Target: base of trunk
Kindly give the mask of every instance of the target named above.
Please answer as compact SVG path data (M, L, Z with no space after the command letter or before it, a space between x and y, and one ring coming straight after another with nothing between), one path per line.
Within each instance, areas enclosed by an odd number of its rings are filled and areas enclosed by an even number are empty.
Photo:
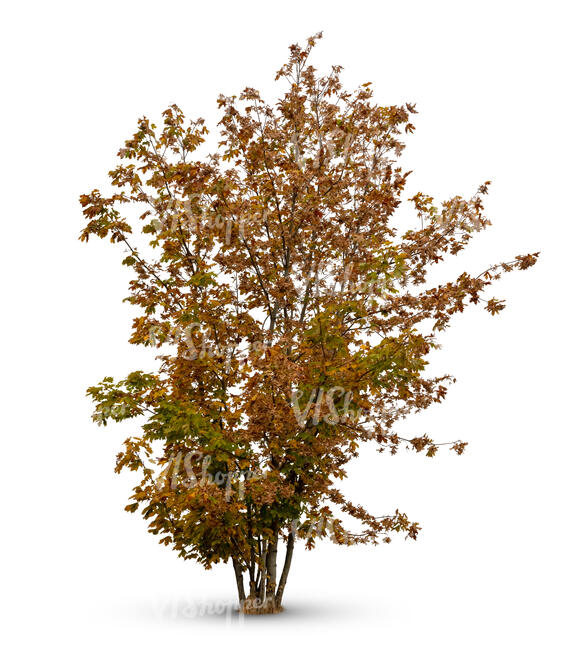
M275 604L276 603L269 600L265 602L261 602L257 599L252 600L248 599L241 603L240 609L241 613L248 615L254 615L275 614L283 611L283 607Z

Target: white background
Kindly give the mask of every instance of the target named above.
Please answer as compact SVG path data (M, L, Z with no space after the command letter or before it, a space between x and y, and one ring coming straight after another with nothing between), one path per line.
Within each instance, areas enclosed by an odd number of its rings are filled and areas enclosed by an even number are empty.
M570 469L572 449L569 412L570 196L570 20L566 2L305 2L3 2L1 26L2 85L1 120L2 404L1 633L6 648L293 647L344 647L367 642L386 648L570 648ZM424 527L417 542L396 539L390 546L344 549L326 543L309 553L297 548L282 615L241 620L219 610L235 599L234 577L228 565L206 572L158 544L139 518L123 511L132 479L113 474L114 457L129 428L96 428L84 390L107 374L119 378L135 368L150 369L150 356L127 344L132 314L124 303L128 273L120 267L120 251L98 241L83 246L77 239L83 221L77 195L104 186L117 151L143 114L155 120L169 103L177 102L189 117L204 116L215 130L217 94L235 94L248 84L272 97L274 73L286 59L288 45L323 29L324 35L313 56L321 70L339 62L349 87L371 80L379 103L417 102L416 132L408 137L404 165L413 169L407 196L421 189L441 200L458 193L469 196L483 180L493 180L487 206L493 225L451 269L479 270L516 254L543 251L537 266L505 277L490 295L508 299L507 309L494 318L474 307L455 319L434 359L434 372L449 371L458 378L446 402L406 422L403 430L471 442L464 457L444 452L434 459L405 452L393 458L366 449L345 483L348 496L379 515L399 507Z

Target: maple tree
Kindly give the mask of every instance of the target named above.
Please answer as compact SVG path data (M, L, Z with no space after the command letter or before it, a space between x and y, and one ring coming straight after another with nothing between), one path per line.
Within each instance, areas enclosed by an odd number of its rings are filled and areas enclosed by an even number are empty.
M502 273L533 266L539 253L521 255L473 275L466 272L434 287L427 279L428 269L465 248L475 233L491 224L482 212L488 181L468 200L458 196L440 203L420 192L409 199L416 227L400 228L402 194L409 174L396 164L404 146L400 138L414 129L410 119L416 107L376 105L369 82L350 92L341 86L339 65L321 77L307 59L321 33L302 46L292 45L288 60L275 77L286 89L272 106L250 87L237 96L220 96L219 152L198 156L208 132L203 119L187 120L175 104L164 111L161 128L144 117L118 154L123 163L109 173L113 190L107 198L96 189L80 198L87 221L80 238L86 242L92 234L126 248L124 263L134 271L126 300L141 310L134 320L130 343L161 348L156 372L135 371L119 382L107 377L87 391L95 403L94 419L100 424L140 417L140 432L126 440L115 467L140 473L127 511L141 510L152 532L186 559L195 559L207 568L218 562L232 562L242 611L254 613L279 612L297 539L310 549L322 536L344 545L389 541L396 531L415 539L420 526L401 512L377 517L345 498L338 486L348 462L358 454L360 443L370 441L393 455L402 444L433 457L439 444L425 434L407 439L394 432L395 421L444 399L451 376L425 376L428 353L438 345L436 337L470 303L480 303L494 315L505 303L482 294ZM456 441L446 445L461 454L467 443ZM348 525L347 518L358 520L358 531ZM278 568L278 546L286 549Z

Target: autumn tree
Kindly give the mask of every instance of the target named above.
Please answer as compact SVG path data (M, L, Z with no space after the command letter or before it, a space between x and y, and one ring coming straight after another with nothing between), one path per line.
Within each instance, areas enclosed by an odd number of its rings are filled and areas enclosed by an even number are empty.
M493 315L504 307L503 301L483 295L500 274L534 265L538 252L490 266L477 275L465 272L433 287L426 276L433 266L463 251L474 235L491 224L483 213L484 182L469 199L457 196L440 203L419 192L400 207L408 174L397 163L415 106L378 106L369 82L350 92L341 85L339 65L321 77L307 59L320 34L290 48L289 60L275 75L282 96L270 105L251 87L236 96L220 96L218 153L199 154L208 132L203 119L187 120L175 104L164 111L160 127L144 118L119 152L121 163L109 173L113 188L107 197L95 190L80 199L87 222L80 239L98 236L126 250L123 261L133 272L126 300L138 309L129 343L159 348L156 371L135 371L119 382L108 377L87 391L95 403L94 419L101 424L136 417L137 433L125 441L115 471L127 468L140 476L126 510L140 510L151 531L183 558L199 561L206 569L219 562L232 562L241 609L252 614L280 611L296 540L310 549L323 536L343 545L389 542L394 532L415 538L420 527L400 511L378 516L347 500L338 487L348 463L367 440L393 455L403 445L432 457L441 443L462 454L466 442L438 443L426 435L405 439L393 430L398 420L444 399L451 377L426 375L427 358L440 332L470 303L480 304Z

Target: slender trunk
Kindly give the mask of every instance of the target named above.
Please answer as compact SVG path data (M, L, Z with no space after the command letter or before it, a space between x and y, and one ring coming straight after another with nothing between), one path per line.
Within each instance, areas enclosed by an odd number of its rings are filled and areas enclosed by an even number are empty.
M276 575L277 557L278 537L276 532L276 538L269 543L266 561L267 571L267 581L265 605L272 611L275 607Z
M256 573L255 575L256 565L254 548L251 548L250 556L249 573L249 599L252 600L256 597Z
M292 528L287 538L285 557L283 567L278 581L277 561L279 533L276 526L273 537L264 540L258 539L257 552L252 548L250 560L247 566L249 582L249 596L245 596L243 581L243 570L238 560L233 559L242 612L249 614L266 614L280 612L284 591L291 565L296 536L296 531Z
M246 598L244 587L242 571L239 561L233 557L232 559L233 565L237 586L239 597L239 601L242 608Z
M295 533L292 529L288 536L285 559L284 564L277 591L276 590L275 607L280 608L284 591L288 576L292 560L295 540Z
M266 562L267 552L267 543L268 542L264 541L262 547L261 570L258 587L258 598L261 604L265 602L266 596L267 560Z
M249 577L249 600L252 602L256 597L256 583L257 579L256 574L256 552L255 547L259 544L259 540L254 539L252 532L251 504L247 502L248 537L250 545L250 555L248 567Z

